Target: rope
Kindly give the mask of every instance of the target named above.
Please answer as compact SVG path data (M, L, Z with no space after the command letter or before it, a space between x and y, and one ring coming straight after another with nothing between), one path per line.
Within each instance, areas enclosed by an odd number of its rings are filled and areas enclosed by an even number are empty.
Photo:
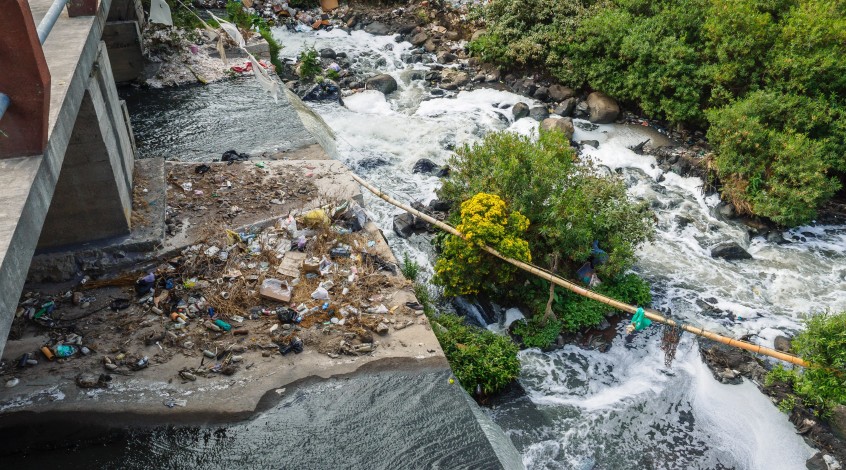
M716 342L774 358L804 367L808 367L808 363L797 356L781 352L770 348L731 338L697 327L677 322L664 316L652 309L643 309L644 316L650 320L669 325ZM627 304L592 291L562 278L540 267L504 256L496 250L483 244L481 249L512 265L580 295L608 305L618 310L633 314L637 313L639 307ZM375 195L389 203L406 211L447 232L458 237L465 238L463 234L453 227L419 211L391 197L358 176L354 173L350 172L352 178Z

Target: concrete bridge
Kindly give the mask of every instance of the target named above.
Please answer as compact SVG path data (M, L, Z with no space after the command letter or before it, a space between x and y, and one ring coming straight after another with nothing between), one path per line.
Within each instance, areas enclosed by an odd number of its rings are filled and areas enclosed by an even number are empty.
M132 173L135 149L127 112L117 95L113 70L123 79L131 78L143 68L139 28L144 14L136 0L6 0L0 15L0 354L5 344L35 248L46 250L122 235L130 232L131 218ZM104 34L114 47L109 48L104 41Z

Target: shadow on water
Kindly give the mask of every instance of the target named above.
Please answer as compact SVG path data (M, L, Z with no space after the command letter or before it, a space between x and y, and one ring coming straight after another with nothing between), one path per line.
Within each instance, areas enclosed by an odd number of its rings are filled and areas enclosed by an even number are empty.
M419 372L384 372L318 382L287 390L276 405L244 422L218 426L165 426L117 430L65 422L50 423L46 428L8 429L0 432L6 444L0 455L15 447L27 450L1 456L5 468L50 468L61 462L62 468L106 468L110 469L189 468L219 469L230 468L393 468L516 468L521 458L499 430L500 442L489 441L484 428L499 429L474 407L459 385L449 384L449 370ZM62 445L44 443L27 447L15 445L35 436L47 436L57 428L64 437L71 433L76 439L63 440Z

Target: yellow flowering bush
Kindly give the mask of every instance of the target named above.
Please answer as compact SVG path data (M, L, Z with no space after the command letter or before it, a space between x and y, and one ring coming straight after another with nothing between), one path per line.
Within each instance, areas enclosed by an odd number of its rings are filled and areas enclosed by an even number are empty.
M504 201L496 195L481 192L461 204L460 219L457 229L465 235L465 239L451 235L446 237L442 246L443 250L435 265L435 282L443 286L448 296L476 294L492 285L508 284L517 269L480 250L482 245L487 245L497 250L504 255L521 261L530 262L531 258L528 242L523 238L529 226L529 220L519 212L508 210Z

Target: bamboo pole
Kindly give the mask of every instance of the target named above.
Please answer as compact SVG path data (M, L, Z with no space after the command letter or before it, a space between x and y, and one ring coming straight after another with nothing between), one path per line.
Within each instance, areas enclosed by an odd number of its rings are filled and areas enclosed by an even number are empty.
M685 331L730 346L746 350L758 354L764 355L807 368L809 364L797 356L785 353L766 347L727 337L701 328L679 323L671 319L665 317L655 310L644 308L645 316L653 321L681 328ZM577 285L539 267L507 257L490 247L482 244L481 249L517 267L577 294L632 314L636 312L638 307L624 303ZM453 235L463 238L465 236L453 227L394 199L355 174L350 172L352 178L375 195L389 203L404 210Z

